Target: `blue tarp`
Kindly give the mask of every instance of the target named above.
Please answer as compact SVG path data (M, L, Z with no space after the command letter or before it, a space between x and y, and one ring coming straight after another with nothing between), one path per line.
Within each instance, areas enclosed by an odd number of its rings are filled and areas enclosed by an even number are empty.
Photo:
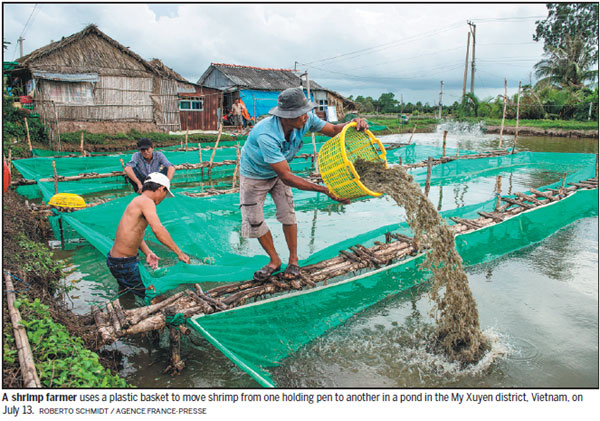
M277 98L281 91L270 91L248 90L240 90L240 96L246 107L248 112L251 117L256 117L267 114L271 108L277 106ZM311 93L311 98L314 102L314 97Z

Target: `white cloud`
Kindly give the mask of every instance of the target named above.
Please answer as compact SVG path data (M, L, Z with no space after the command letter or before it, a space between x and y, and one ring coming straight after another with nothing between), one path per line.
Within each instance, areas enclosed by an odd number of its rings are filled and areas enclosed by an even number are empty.
M311 77L323 85L344 94L379 96L383 92L394 92L398 98L403 94L406 101L431 101L439 95L439 81L443 79L448 90L444 104L459 98L462 87L468 20L474 20L477 26L476 71L476 95L495 90L499 93L503 90L503 78L507 77L515 91L519 80L528 81L533 64L541 58L542 45L531 40L536 27L533 16L546 17L545 4L228 4L132 4L40 3L25 33L24 54L51 42L79 31L92 22L97 24L101 30L146 59L158 58L188 79L195 82L212 61L262 67L292 68L295 61L312 64L299 66L309 70ZM34 7L30 4L4 4L4 39L13 43L7 52L6 59L11 59L18 50L14 45Z

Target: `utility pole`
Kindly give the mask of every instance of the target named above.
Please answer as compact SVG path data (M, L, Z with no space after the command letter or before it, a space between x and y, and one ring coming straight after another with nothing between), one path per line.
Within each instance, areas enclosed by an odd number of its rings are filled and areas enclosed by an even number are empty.
M312 139L313 151L313 159L315 167L315 171L318 175L319 172L317 158L317 152L315 138L314 132L312 132L311 135ZM304 74L306 78L308 101L311 102L310 89L310 81L308 73L308 69Z
M441 119L442 111L442 103L443 85L444 85L443 81L441 81L439 103L438 119L442 120Z
M469 30L468 34L467 45L465 62L464 73L463 85L462 96L462 102L464 102L464 100L466 92L466 85L468 74L468 61L469 57L470 39L471 34Z
M20 57L23 57L23 44L24 38L23 38L20 36L17 41L19 43L20 47Z
M476 32L476 26L473 22L468 22L472 36L473 41L472 48L471 74L471 88L470 90L471 94L474 94L474 86L475 78L474 80L475 70L475 54Z

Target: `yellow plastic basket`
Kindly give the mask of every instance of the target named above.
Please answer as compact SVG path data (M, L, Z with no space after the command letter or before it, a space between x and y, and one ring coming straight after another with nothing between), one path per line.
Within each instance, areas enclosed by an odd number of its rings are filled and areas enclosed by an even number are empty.
M321 148L318 155L318 168L325 184L333 194L341 198L352 199L368 195L380 197L381 193L371 191L362 184L353 164L358 158L369 161L383 161L387 168L386 151L382 144L369 130L359 131L355 129L356 123L352 122L344 127L340 133L326 142Z
M83 198L77 194L67 193L58 193L53 196L48 203L48 205L57 207L70 208L85 208L86 204Z

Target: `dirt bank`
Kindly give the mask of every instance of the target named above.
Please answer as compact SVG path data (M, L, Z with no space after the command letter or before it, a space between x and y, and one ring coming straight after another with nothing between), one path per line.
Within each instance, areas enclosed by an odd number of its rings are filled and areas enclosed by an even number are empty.
M532 127L519 127L519 135L528 136L547 136L558 137L581 138L597 138L599 134L599 130L567 130L551 128L547 129ZM486 134L500 134L500 126L488 126L484 129ZM504 127L503 134L510 135L514 135L516 128L511 126L512 127Z

